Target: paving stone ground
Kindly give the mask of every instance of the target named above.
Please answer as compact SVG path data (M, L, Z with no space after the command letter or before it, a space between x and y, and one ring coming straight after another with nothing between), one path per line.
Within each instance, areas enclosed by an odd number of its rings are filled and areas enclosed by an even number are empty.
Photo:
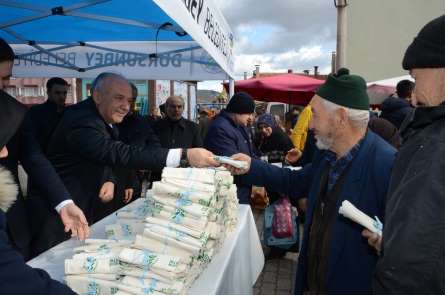
M294 253L288 252L283 258L275 259L268 259L266 258L265 265L262 272L254 286L253 291L253 295L287 295L292 294L298 257L298 253ZM260 238L262 238L264 217L263 210L252 209ZM263 245L263 250L267 258L269 249Z

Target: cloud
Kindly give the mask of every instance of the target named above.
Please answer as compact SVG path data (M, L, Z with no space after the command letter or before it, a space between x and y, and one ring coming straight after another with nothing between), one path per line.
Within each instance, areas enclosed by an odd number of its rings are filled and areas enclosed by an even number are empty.
M250 76L255 64L261 64L261 71L285 71L289 69L300 72L306 69L312 69L315 65L319 66L322 73L330 72L331 53L335 48L336 26L336 10L332 1L320 0L283 0L277 1L255 0L227 0L214 2L221 7L224 15L236 36L235 51L235 73L239 79L246 70Z

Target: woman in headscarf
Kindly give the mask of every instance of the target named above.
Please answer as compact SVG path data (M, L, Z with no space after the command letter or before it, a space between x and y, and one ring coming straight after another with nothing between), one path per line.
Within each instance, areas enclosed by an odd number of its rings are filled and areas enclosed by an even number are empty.
M277 162L283 162L284 158L289 150L290 150L294 147L291 140L285 132L279 127L274 118L271 114L266 113L259 116L257 120L257 125L258 131L257 136L254 142L257 149L261 154L263 156L268 156L268 163Z

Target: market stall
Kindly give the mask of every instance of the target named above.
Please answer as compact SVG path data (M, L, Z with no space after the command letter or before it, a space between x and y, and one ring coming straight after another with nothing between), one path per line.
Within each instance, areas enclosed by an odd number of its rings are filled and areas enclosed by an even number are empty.
M213 259L206 269L193 285L188 294L204 295L219 294L245 295L252 291L252 287L262 270L264 263L264 257L263 253L250 206L244 205L240 205L238 217L238 224L235 231L227 238L219 252ZM65 259L71 256L74 248L84 244L76 239L72 239L60 244L28 262L30 266L47 270L52 278L63 282L64 272L64 263ZM91 238L106 238L105 231L106 226L116 221L116 215L114 214L105 218L91 227Z

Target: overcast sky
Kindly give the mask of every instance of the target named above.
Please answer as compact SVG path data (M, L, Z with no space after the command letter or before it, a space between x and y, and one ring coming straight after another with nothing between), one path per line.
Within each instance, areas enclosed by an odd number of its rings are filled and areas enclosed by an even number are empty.
M313 70L313 66L319 66L322 73L330 72L331 52L335 50L336 26L336 10L332 0L280 0L276 1L258 0L213 0L220 7L228 23L235 34L236 39L235 48L235 74L237 79L241 79L245 71L251 76L255 64L259 64L264 72L284 72L292 68L296 73L308 69ZM220 82L211 82L199 83L198 89L208 89L221 90Z

